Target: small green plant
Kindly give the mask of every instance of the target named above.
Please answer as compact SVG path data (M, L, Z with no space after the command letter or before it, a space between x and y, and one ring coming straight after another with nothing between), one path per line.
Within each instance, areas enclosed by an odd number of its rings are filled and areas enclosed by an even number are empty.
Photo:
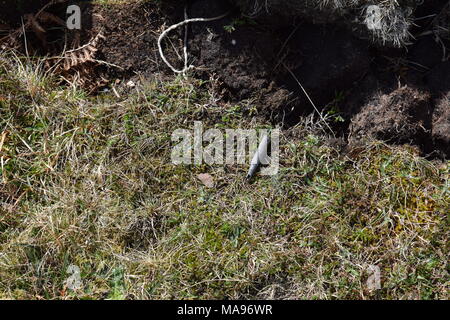
M226 25L223 27L226 32L231 33L235 31L239 26L250 25L255 25L256 23L254 19L247 17L241 16L241 17L233 19L231 23L228 25Z
M326 112L327 116L327 118L331 119L333 122L338 123L342 123L346 121L343 117L339 107L340 103L344 100L345 96L345 92L341 91L335 93L335 97L333 101L327 106L328 111Z

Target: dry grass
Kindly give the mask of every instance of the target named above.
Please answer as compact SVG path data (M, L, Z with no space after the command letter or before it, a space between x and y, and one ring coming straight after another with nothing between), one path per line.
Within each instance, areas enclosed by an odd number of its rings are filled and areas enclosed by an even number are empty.
M450 199L449 183L450 165L427 162L409 147L390 147L373 140L343 156L321 134L317 124L309 119L282 134L281 171L277 177L259 177L250 184L244 181L246 167L175 166L170 163L171 133L178 127L192 128L194 120L203 120L210 126L221 128L250 128L267 126L249 102L243 102L236 106L217 106L212 84L178 79L171 82L152 82L137 86L132 93L120 99L108 94L90 98L76 88L61 88L35 64L3 55L0 59L0 155L1 159L0 220L0 298L65 299L258 298L341 299L448 299L448 218ZM72 264L81 269L82 287L74 291L66 287L67 269ZM382 289L369 291L366 284L370 264L380 266ZM207 189L196 178L197 173L209 173L216 179L216 188Z

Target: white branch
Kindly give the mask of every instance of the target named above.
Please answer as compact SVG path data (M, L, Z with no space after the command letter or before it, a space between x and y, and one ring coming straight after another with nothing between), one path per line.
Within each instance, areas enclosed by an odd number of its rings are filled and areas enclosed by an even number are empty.
M193 22L208 22L212 21L219 20L227 16L229 13L228 11L227 13L217 17L209 18L198 18L186 19L181 22L171 26L164 31L158 38L158 45L159 53L162 59L167 66L175 73L181 74L186 72L195 66L187 66L187 44L184 45L185 57L185 65L183 70L179 70L172 66L165 56L162 47L162 41L168 34L170 32L178 28Z

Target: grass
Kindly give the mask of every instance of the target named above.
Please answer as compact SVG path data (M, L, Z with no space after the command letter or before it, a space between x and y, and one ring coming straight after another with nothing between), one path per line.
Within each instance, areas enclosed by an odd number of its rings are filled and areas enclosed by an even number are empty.
M336 299L449 299L448 228L450 206L449 163L433 163L419 157L415 149L404 146L393 147L373 140L356 147L347 154L340 153L321 132L320 126L309 118L281 134L281 170L276 177L257 177L251 184L244 180L247 168L239 166L174 166L170 161L172 132L179 127L192 128L195 120L204 121L206 127L229 128L252 128L270 126L249 101L234 105L217 104L213 82L182 80L144 82L119 99L108 92L93 98L75 87L62 87L37 64L2 54L0 61L0 153L1 160L0 208L0 298L11 299L217 299L221 298ZM367 287L370 265L379 266L381 273L381 289L372 291ZM74 291L66 286L72 264L81 270L81 286ZM201 172L214 176L216 188L206 188L196 177Z

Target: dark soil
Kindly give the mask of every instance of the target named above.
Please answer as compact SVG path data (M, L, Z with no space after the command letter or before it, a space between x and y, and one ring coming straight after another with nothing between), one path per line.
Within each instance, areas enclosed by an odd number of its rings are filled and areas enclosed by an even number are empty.
M45 5L51 1L47 0L35 0L31 1L27 0L0 0L0 6L1 10L0 15L0 21L5 24L13 26L17 26L21 21L21 17L26 14L31 13L35 13Z
M448 156L450 153L450 94L447 94L447 96L438 101L436 107L435 111L433 115L433 120L432 135L434 140L434 144L437 148L436 149L442 152Z
M69 47L79 46L81 41L81 32L68 30L65 26L67 16L66 11L68 5L75 3L82 9L81 22L84 29L88 30L92 28L91 12L91 2L87 1L51 0L0 0L0 48L5 49L9 46L27 53L31 56L54 55L60 54L63 49ZM29 16L33 17L34 22L30 24ZM22 35L22 29L25 29L25 36ZM55 20L59 19L59 23Z
M171 18L171 13L175 10L169 6L164 7L164 12L159 6L150 4L145 6L133 2L126 5L109 6L105 7L99 6L93 6L88 14L92 15L93 25L92 29L88 33L88 37L93 37L100 32L106 36L100 48L99 57L104 60L110 63L118 66L123 69L110 69L110 77L118 76L127 77L131 76L136 73L142 73L146 75L159 74L163 74L168 71L164 68L159 56L156 45L156 38L163 29L164 25L175 23L175 19ZM181 43L176 43L177 46Z
M225 1L213 0L191 0L189 4L189 17L214 17L230 11L228 17L212 22L189 25L189 62L196 67L193 76L205 79L216 78L221 84L221 96L228 101L248 99L258 107L260 114L286 126L294 125L303 116L315 111L301 88L300 83L322 113L334 115L330 119L344 119L329 123L337 132L351 142L369 134L392 143L417 145L425 155L450 157L450 118L449 114L450 64L444 50L448 54L450 46L448 39L438 39L430 32L433 17L418 20L413 32L417 39L412 45L402 49L379 48L368 41L358 39L347 29L342 29L335 25L317 25L295 20L289 22L272 19L250 20L242 17L239 12ZM87 7L84 13L92 19L91 27L82 31L79 41L86 42L100 32L106 37L98 47L97 58L117 67L98 66L97 71L86 76L102 76L111 83L135 78L139 74L145 77L173 77L173 72L161 61L156 44L157 38L166 27L183 20L184 1L164 1L164 6L155 2ZM179 28L165 42L165 50L171 63L181 68L184 28ZM420 17L436 14L448 1L425 1L418 11Z

